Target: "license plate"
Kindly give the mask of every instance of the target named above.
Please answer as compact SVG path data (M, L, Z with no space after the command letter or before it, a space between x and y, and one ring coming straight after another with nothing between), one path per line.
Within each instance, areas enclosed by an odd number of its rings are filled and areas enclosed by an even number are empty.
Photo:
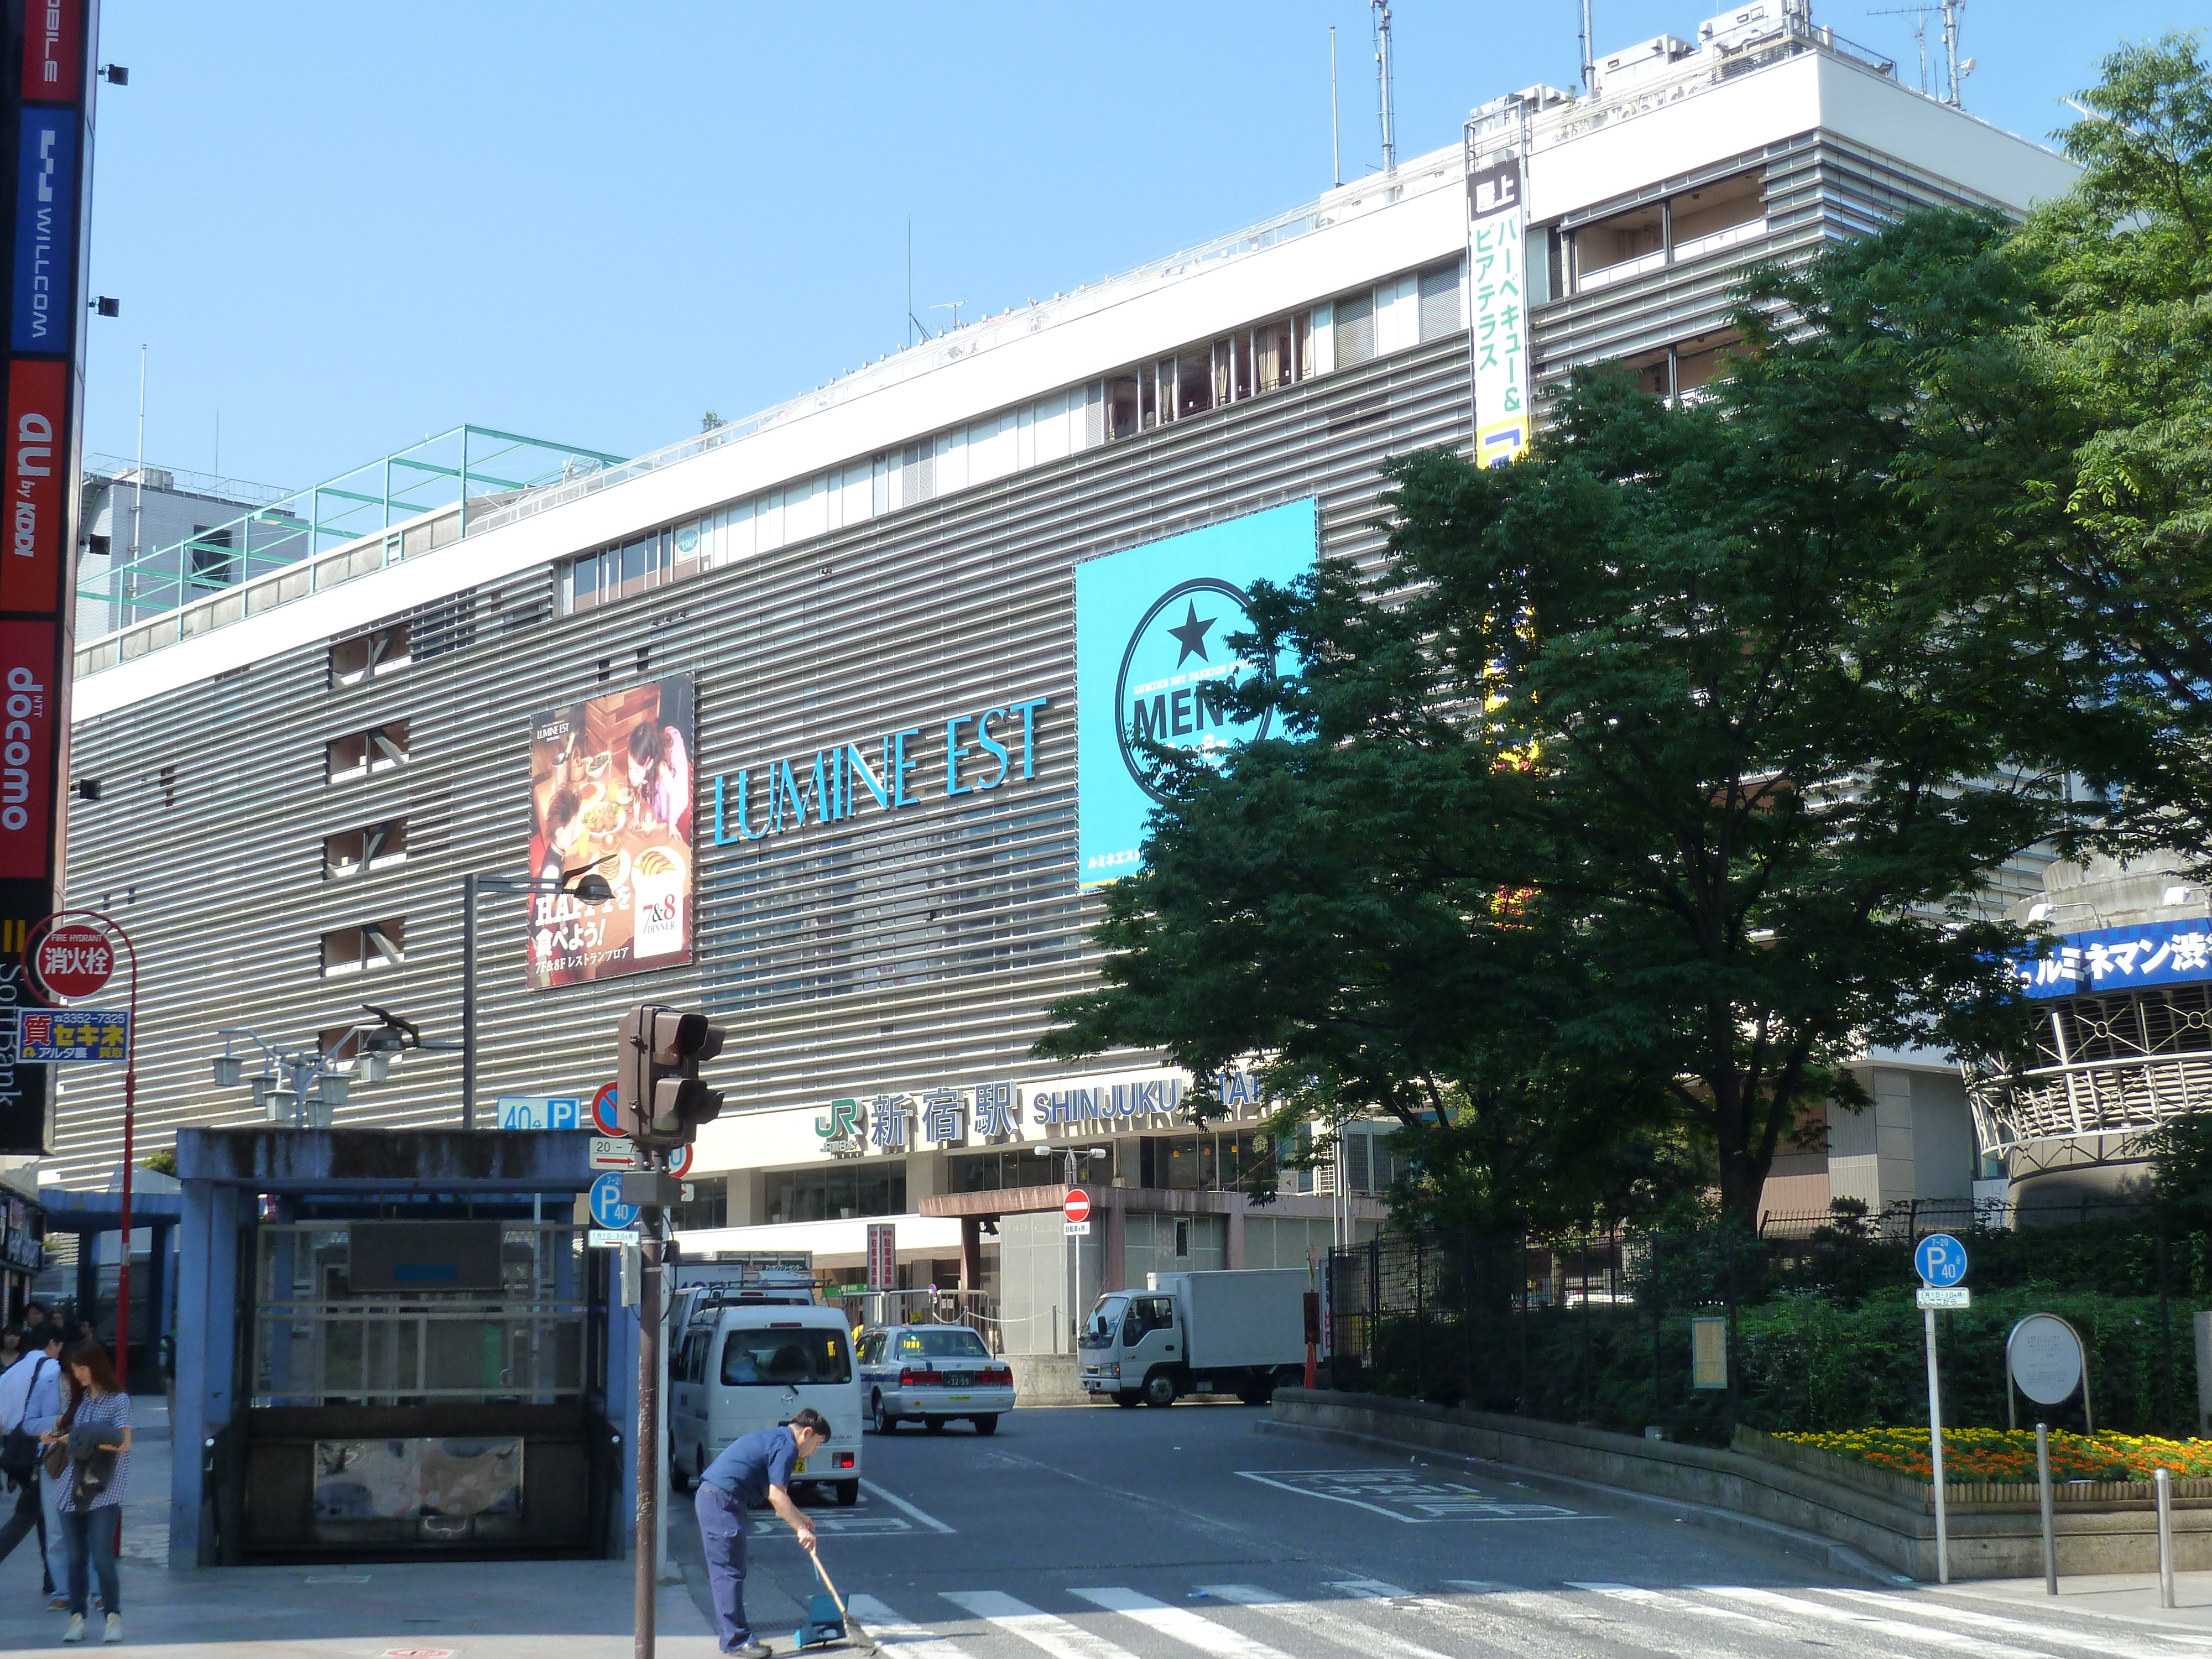
M941 1379L942 1386L951 1388L966 1388L972 1387L974 1383L974 1377L972 1374L947 1374Z

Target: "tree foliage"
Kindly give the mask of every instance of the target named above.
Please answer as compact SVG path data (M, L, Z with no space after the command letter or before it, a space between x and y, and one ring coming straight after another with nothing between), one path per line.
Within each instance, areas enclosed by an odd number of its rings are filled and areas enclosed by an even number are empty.
M1749 286L1741 355L1704 404L1674 407L1602 371L1574 380L1524 460L1492 471L1443 453L1407 456L1391 466L1386 562L1368 576L1338 561L1253 605L1259 660L1287 647L1302 671L1241 691L1247 713L1271 704L1283 732L1219 768L1175 766L1140 875L1109 890L1101 989L1060 1006L1045 1053L1156 1047L1201 1073L1259 1054L1291 1116L1394 1113L1423 1159L1430 1211L1501 1224L1647 1208L1710 1178L1724 1218L1748 1224L1777 1149L1819 1102L1857 1099L1847 1065L1870 1043L1936 1042L1968 1054L2003 1045L2018 1021L2002 959L2022 943L1985 900L1992 872L2030 846L2212 844L2212 80L2191 38L2118 52L2064 139L2083 181L2017 230L1994 213L1925 212Z

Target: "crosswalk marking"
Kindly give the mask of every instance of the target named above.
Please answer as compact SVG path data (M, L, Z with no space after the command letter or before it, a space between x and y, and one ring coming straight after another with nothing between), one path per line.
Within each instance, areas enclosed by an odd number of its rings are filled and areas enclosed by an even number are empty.
M1769 1607L1798 1620L1808 1615L1831 1622L1856 1626L1894 1638L1913 1640L1977 1656L1978 1659L2049 1659L2049 1650L2029 1650L1840 1608L1810 1599L1738 1586L1698 1586L1700 1591L1759 1606Z
M1132 1618L1149 1628L1207 1652L1225 1656L1230 1659L1290 1659L1283 1651L1185 1608L1171 1606L1127 1588L1073 1589L1069 1593L1109 1611Z
M1258 1586L1245 1584L1215 1584L1199 1587L1206 1593L1220 1600L1282 1618L1328 1635L1331 1639L1359 1650L1392 1656L1396 1659L1449 1659L1448 1656L1383 1632L1315 1602L1294 1601Z
M902 1659L970 1659L970 1656L958 1645L939 1637L925 1626L915 1625L874 1596L863 1593L848 1597L848 1609L878 1641L896 1646Z
M975 1616L1011 1632L1058 1659L1136 1659L1127 1650L1067 1620L1041 1611L1010 1595L996 1591L945 1592L944 1597Z
M1772 1629L1772 1621L1732 1608L1705 1606L1645 1589L1602 1582L1567 1581L1571 1587L1671 1613L1697 1614L1748 1625L1764 1632Z
M1894 1594L1835 1587L1826 1593L1860 1602L1894 1608L1903 1605L1917 1614L1948 1620L1955 1624L2047 1643L2061 1639L2082 1652L2108 1655L2113 1659L2145 1659L2145 1640L2163 1641L2198 1651L2207 1644L2206 1638L2181 1632L2145 1632L2142 1638L2122 1641L2090 1632L2069 1630L2062 1637L2049 1627L2013 1619L1959 1608L1930 1596L1915 1594L1909 1599Z

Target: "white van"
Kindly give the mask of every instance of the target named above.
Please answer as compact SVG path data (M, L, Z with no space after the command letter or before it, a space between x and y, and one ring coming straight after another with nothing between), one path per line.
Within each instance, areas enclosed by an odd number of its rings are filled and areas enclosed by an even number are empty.
M810 1406L828 1419L831 1439L798 1467L792 1484L826 1487L842 1506L856 1502L860 1475L862 1406L848 1319L839 1309L749 1299L740 1304L710 1300L692 1310L671 1361L670 1424L672 1474L687 1488L726 1447L748 1432L788 1423L796 1412Z

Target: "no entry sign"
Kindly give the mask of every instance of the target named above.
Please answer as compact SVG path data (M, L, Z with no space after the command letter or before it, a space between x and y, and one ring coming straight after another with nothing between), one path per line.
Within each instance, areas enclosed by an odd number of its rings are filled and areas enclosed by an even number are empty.
M68 925L51 930L38 941L29 966L34 984L53 997L71 999L94 995L106 985L114 969L114 950L104 933L86 925Z
M1091 1203L1086 1193L1080 1189L1069 1191L1063 1203L1063 1212L1066 1220L1072 1223L1087 1222L1091 1213Z

